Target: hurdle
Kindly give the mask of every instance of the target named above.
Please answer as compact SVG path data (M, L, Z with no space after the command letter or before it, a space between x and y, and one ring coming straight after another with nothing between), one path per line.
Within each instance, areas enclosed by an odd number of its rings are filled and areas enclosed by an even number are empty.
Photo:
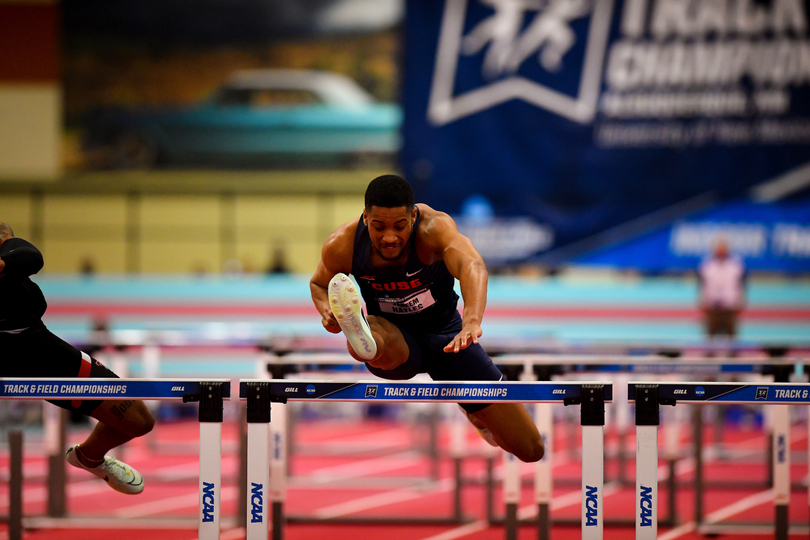
M272 540L282 540L284 536L284 502L286 497L283 430L274 430L271 438L271 403L306 400L337 401L486 403L547 403L580 404L582 412L583 457L582 464L582 539L601 540L603 533L604 419L604 404L613 400L613 386L608 382L471 382L452 381L432 382L392 382L383 380L347 382L283 379L277 380L241 380L239 384L239 398L248 402L248 493L247 540L268 539L269 527L264 493L270 493L272 500ZM520 493L519 483L510 483L504 490L504 500L507 506L506 535L508 540L517 539L517 505ZM508 461L518 462L513 456L506 456ZM272 440L272 449L267 443Z
M810 383L755 383L691 382L680 383L664 382L629 382L628 387L628 401L636 403L637 456L636 513L636 540L647 540L657 538L657 432L659 405L683 403L701 404L712 403L768 405L774 407L773 422L773 488L775 512L775 540L787 540L789 531L788 508L790 497L790 427L788 405L810 405ZM726 526L703 523L703 488L701 479L697 477L695 483L695 522L697 530L704 534L721 534L731 531ZM742 525L733 530L738 531L747 525Z
M95 378L89 379L62 378L1 378L0 383L0 399L51 400L111 400L171 400L187 402L199 402L200 444L200 458L198 526L199 540L218 540L220 536L221 484L221 453L223 410L223 399L231 396L229 379L176 379L172 380L162 379ZM9 540L21 540L23 530L22 503L22 480L13 482L10 500L15 503L10 512ZM21 469L12 471L11 478L20 479L22 472L22 436L13 439L11 464Z

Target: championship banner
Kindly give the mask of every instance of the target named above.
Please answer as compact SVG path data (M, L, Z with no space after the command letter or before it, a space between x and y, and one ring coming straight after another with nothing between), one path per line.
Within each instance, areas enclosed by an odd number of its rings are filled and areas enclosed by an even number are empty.
M653 384L657 386L659 398L673 399L677 402L720 402L728 404L755 404L759 403L800 404L810 404L810 384L776 383L743 384L733 383L658 383L652 382L640 383L630 382L628 386L628 401L632 402L636 400L637 384L648 385Z
M475 382L457 382L449 381L426 383L371 381L343 382L289 379L285 380L257 381L270 383L270 401L283 402L290 400L374 401L403 402L502 402L519 403L542 402L560 402L581 397L582 385L597 384L603 387L605 401L612 401L612 385L608 383L574 383L524 382L520 381L504 382L489 381ZM240 397L246 399L248 394L247 383L252 381L241 380L240 385Z
M810 201L761 204L745 201L733 201L703 212L698 212L633 240L596 250L574 261L578 263L609 266L623 265L650 272L655 272L676 269L695 270L703 258L710 254L718 238L724 238L733 254L740 257L748 270L776 270L786 273L803 273L810 270Z
M126 379L104 378L4 378L0 380L0 399L129 399L182 400L198 401L206 383L223 383L223 397L230 397L230 381L226 379L213 379L206 381L191 379Z
M639 220L664 216L667 222L714 203L743 195L750 187L810 169L810 36L808 25L809 0L408 0L406 11L403 98L404 113L402 162L404 174L412 181L418 199L460 218L460 228L474 237L486 259L562 261L590 250L593 236Z

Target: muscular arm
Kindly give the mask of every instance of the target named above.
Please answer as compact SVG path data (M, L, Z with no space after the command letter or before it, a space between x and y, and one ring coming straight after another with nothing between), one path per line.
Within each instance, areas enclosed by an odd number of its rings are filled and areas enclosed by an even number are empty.
M488 273L482 258L470 240L459 232L456 224L448 215L436 212L425 231L425 238L444 262L451 274L458 279L464 304L462 315L463 324L462 330L445 348L446 352L457 351L477 342L482 333L481 325L487 300Z
M321 315L324 328L331 333L339 333L341 329L333 315L329 304L327 289L330 281L336 273L341 272L348 275L351 271L351 264L356 226L356 221L340 227L327 239L322 248L322 257L310 282L311 296L316 308Z

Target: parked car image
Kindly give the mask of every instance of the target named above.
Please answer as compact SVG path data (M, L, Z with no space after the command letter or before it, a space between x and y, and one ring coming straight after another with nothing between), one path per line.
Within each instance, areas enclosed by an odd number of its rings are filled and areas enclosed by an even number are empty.
M309 70L267 69L235 72L207 101L184 108L125 109L121 108L100 110L88 116L83 132L83 147L96 165L115 168L147 168L162 165L206 165L238 166L277 162L335 162L350 163L371 158L393 158L400 145L401 110L397 104L377 102L353 80L340 74Z

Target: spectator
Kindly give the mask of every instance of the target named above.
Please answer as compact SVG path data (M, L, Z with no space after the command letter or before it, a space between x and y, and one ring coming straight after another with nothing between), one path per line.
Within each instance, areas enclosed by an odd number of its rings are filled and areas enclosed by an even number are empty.
M704 315L706 334L712 345L716 345L718 336L725 335L732 341L737 335L737 326L739 315L745 305L745 287L746 271L740 258L731 254L726 240L720 239L715 244L712 255L703 261L699 267L700 293L699 303Z

